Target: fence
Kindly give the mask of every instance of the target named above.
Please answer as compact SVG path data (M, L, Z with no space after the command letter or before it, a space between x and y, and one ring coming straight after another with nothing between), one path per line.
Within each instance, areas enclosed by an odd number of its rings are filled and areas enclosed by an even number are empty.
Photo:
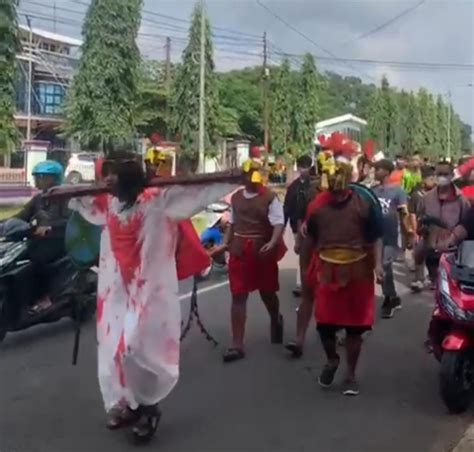
M17 185L19 184L26 185L26 173L25 169L0 168L0 185Z

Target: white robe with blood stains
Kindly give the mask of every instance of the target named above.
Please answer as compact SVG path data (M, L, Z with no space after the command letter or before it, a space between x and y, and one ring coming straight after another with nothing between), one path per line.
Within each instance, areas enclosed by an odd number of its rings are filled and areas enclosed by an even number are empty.
M181 318L175 257L177 238L177 221L188 218L235 189L235 184L211 184L206 186L175 186L165 189L147 189L132 208L125 209L118 199L109 195L71 199L70 208L79 212L86 220L96 225L104 225L101 242L97 306L98 368L100 386L106 410L116 406L128 406L133 409L140 405L154 405L168 395L178 381L179 365Z

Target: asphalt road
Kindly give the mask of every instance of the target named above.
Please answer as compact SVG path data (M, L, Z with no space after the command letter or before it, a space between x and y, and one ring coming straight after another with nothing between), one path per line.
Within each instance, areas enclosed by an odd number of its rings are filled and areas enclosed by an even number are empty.
M221 353L229 338L228 318L229 304L228 288L219 279L217 288L210 288L216 281L207 282L207 290L199 298L199 305L204 323L221 344L215 350L194 327L183 343L181 379L176 389L163 404L164 415L156 439L144 449L163 452L174 451L217 452L236 451L389 452L446 452L456 444L472 419L472 412L463 416L452 416L447 413L438 395L438 366L433 357L426 354L422 346L431 308L431 294L412 296L402 287L404 307L393 319L378 321L374 332L367 338L360 368L361 395L355 399L342 396L338 385L326 392L317 386L316 378L325 360L313 326L309 332L306 354L299 362L288 359L283 349L269 343L269 325L265 310L256 297L251 298L249 313L246 360L224 366L221 361ZM135 450L125 432L109 432L103 426L104 414L96 376L96 350L93 324L85 326L78 367L71 367L73 335L71 323L65 321L8 336L0 348L0 452L119 452ZM286 323L286 339L293 336L296 301L291 294L294 278L291 258L285 262L281 271L281 297ZM183 294L190 289L189 282L182 285ZM189 301L183 300L183 312L185 316Z

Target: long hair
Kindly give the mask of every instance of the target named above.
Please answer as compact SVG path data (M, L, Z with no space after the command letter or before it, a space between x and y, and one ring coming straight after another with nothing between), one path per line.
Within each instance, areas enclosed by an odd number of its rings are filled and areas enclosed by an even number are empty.
M116 194L120 201L125 202L125 208L129 208L134 205L139 195L144 191L146 184L146 176L142 166L137 160L124 160L126 161L121 161L116 164L117 183L116 186Z

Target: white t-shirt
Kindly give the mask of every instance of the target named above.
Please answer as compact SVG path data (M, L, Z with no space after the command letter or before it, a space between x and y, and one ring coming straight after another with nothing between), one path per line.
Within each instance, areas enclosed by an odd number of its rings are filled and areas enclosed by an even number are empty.
M268 216L269 221L272 226L284 225L284 216L283 205L276 195L275 197L269 205ZM251 199L259 195L258 193L250 192L244 189L243 192L243 196L247 199ZM231 208L230 213L230 221L229 219L230 224L234 224L233 217L233 213Z

